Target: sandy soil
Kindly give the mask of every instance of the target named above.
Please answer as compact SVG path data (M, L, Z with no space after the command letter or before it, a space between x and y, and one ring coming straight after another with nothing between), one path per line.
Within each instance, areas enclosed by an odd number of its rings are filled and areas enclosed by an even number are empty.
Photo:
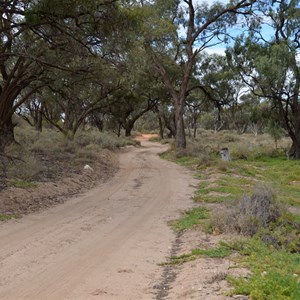
M112 179L100 185L81 196L75 197L60 205L0 224L0 238L1 242L0 253L0 299L10 299L14 300L25 299L53 299L57 300L62 299L162 299L161 292L169 284L169 288L175 278L167 283L168 272L156 264L165 260L176 247L175 235L167 225L167 221L178 217L179 211L193 205L191 199L195 182L190 172L174 164L160 159L156 154L166 150L166 146L148 142L146 137L142 138L142 148L134 148L120 155L120 169Z
M140 148L129 147L119 155L119 170L113 178L109 179L104 174L109 175L114 170L101 162L102 172L73 175L58 182L45 182L33 190L7 189L0 194L0 211L11 213L29 214L20 219L0 223L0 269L0 299L9 300L70 299L74 300L97 299L193 299L222 300L230 299L223 294L231 288L224 279L226 275L245 276L249 273L235 265L234 260L201 258L178 266L159 266L158 263L165 262L169 256L184 254L197 247L204 248L215 247L220 240L232 239L232 236L208 235L198 230L189 230L176 234L167 226L167 222L178 217L180 212L196 205L190 200L198 183L191 172L177 165L160 159L157 154L166 150L167 146L148 142L150 135L138 136L142 144ZM84 194L78 195L85 188L91 187L96 179L100 181L97 187ZM234 299L247 299L247 297L236 295ZM78 194L72 198L66 199L67 194ZM209 209L218 210L220 206Z

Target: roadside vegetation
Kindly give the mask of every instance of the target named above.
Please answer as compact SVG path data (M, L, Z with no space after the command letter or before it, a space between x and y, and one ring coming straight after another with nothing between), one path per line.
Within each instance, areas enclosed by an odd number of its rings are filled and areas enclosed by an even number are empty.
M288 159L285 153L289 146L289 141L283 137L274 148L271 136L267 134L255 136L250 134L238 135L231 132L216 132L199 130L199 139L195 139L189 143L189 147L183 152L172 150L163 154L162 157L172 160L195 170L195 175L199 180L199 185L194 198L196 207L183 213L181 218L171 223L173 229L179 231L192 230L201 230L213 235L226 236L232 234L235 238L229 241L224 240L218 247L205 249L197 248L178 256L170 257L166 264L174 265L204 257L227 257L242 267L246 267L251 272L245 277L223 276L231 284L232 288L228 295L247 295L251 299L300 299L300 293L300 177L298 161ZM232 161L222 161L218 151L225 146L229 148Z
M115 134L106 132L100 132L94 129L87 131L79 131L75 136L73 140L66 139L61 133L54 129L46 128L41 132L37 131L25 124L18 126L15 130L15 136L16 142L6 148L6 157L2 159L0 169L1 177L3 181L1 186L12 186L28 188L35 188L35 181L51 179L58 179L63 172L79 172L83 170L84 166L88 164L92 167L96 164L98 160L103 160L103 156L109 155L110 151L129 145L136 145L139 143L129 138L119 137Z
M42 132L36 130L25 122L19 119L15 131L15 142L5 148L4 155L0 156L0 222L62 202L65 198L69 197L75 193L79 193L92 186L96 182L108 179L117 170L117 161L115 151L127 145L139 145L139 142L131 138L123 136L118 137L115 133L106 131L101 132L93 128L79 130L71 141L56 129L45 126Z

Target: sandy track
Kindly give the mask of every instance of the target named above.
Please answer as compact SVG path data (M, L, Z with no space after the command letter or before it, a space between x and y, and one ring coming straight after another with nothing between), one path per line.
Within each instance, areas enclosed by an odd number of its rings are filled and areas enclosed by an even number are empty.
M19 220L6 222L0 225L0 299L10 299L14 300L25 299L56 299L155 299L155 291L153 287L160 279L161 268L156 265L169 255L174 235L167 225L167 221L178 216L178 211L190 205L193 189L190 185L194 180L188 171L174 164L160 159L157 154L167 148L158 144L142 141L143 148L133 148L129 151L120 155L120 170L112 180L99 186L82 196L71 199L65 203L43 212L26 216Z

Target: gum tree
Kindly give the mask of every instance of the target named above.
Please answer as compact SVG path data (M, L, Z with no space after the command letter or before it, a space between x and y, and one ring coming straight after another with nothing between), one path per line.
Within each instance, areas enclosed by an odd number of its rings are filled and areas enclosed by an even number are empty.
M224 42L227 31L230 26L236 23L239 14L248 15L251 11L255 0L230 1L229 5L224 5L220 3L215 3L211 5L205 4L200 5L192 0L184 0L182 1L151 1L152 4L144 4L144 9L147 9L149 18L145 18L144 25L145 47L152 62L153 67L165 85L172 98L174 108L176 129L175 144L178 149L182 149L186 147L186 140L183 117L184 113L185 100L189 92L194 88L191 84L190 80L194 71L197 58L201 52L214 45ZM173 76L175 67L177 70L177 76Z
M292 141L292 145L288 153L289 158L300 159L300 66L299 62L300 40L300 1L290 0L283 0L279 1L262 1L260 9L260 16L257 16L251 23L250 31L247 37L243 36L238 39L234 47L227 52L232 62L233 67L238 68L242 79L251 89L255 95L268 100L276 112L279 121L288 134Z
M32 0L2 0L0 7L0 153L8 143L14 140L12 116L19 107L44 87L52 83L48 75L48 71L59 70L74 73L81 71L76 68L71 69L69 65L62 60L57 59L62 56L78 58L96 54L96 49L100 49L107 39L108 33L112 30L111 25L119 16L115 0L80 1L74 0L67 1L49 0L36 1Z

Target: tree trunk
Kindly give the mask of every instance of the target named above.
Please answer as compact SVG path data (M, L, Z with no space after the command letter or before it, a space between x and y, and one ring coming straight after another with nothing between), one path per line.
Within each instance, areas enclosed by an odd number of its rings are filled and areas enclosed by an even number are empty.
M124 125L123 123L123 126L125 130L125 136L127 137L131 136L131 132L133 128L134 124L134 122L126 122L128 123Z
M35 122L35 129L40 132L42 132L42 127L43 113L41 109L39 109L39 111L37 113L37 120Z
M197 125L195 124L194 126L194 130L193 134L194 140L196 138L197 134Z
M165 127L169 130L168 137L168 138L172 138L173 136L175 139L176 133L176 129L175 114L173 113L168 117L164 115L163 117L164 119Z
M288 152L288 158L291 159L300 159L300 139L298 140L293 140L292 146L291 147L289 151Z
M163 127L162 120L161 116L158 114L159 128L159 134L161 139L164 139Z
M130 137L131 136L131 132L133 129L133 125L129 125L131 126L127 126L125 129L125 135L126 137Z
M0 122L0 153L4 151L5 146L7 146L14 142L14 125L11 118L8 118L6 122Z
M176 128L175 145L177 149L181 150L186 148L186 138L184 125L183 112L183 105L176 103L175 110L175 120Z

